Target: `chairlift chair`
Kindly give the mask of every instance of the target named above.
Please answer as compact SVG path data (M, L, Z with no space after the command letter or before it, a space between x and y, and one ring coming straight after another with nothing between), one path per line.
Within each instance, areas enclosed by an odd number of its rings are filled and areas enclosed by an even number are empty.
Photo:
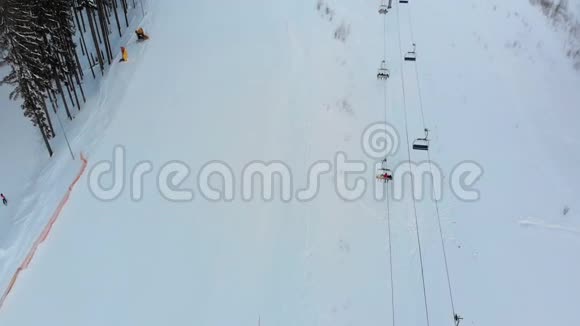
M388 165L386 157L385 159L383 159L381 163L381 167L380 170L388 170Z
M386 14L388 13L388 9L386 5L385 4L381 4L378 10L379 14Z
M390 169L382 169L382 167L379 171L381 172L376 176L377 180L381 181L385 183L392 180L393 176L393 175ZM386 174L390 177L388 178L384 177L384 174Z
M418 138L413 142L413 146L412 146L414 150L419 150L428 151L429 149L429 143L428 134L429 130L428 129L424 129L425 131L425 137L423 138Z
M400 0L399 3L405 3L405 4L410 2L407 0Z
M384 182L387 182L392 179L390 179L384 178L383 176L385 173L390 176L392 178L393 174L391 170L388 167L386 158L382 161L381 166L381 167L379 170L379 174L377 175L377 179Z
M386 4L385 5L385 0L382 0L378 10L379 14L387 14L388 12L388 8Z
M385 80L389 78L390 77L390 73L388 69L386 68L386 64L385 60L383 60L377 74L377 79L381 80Z
M404 58L405 61L416 61L417 57L416 52L416 45L417 44L413 43L413 50L406 53L405 57Z

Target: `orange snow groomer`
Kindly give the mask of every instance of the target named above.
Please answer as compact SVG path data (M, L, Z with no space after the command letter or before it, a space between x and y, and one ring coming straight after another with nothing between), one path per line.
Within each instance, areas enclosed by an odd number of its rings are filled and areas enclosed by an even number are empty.
M148 40L149 38L149 36L144 32L143 28L140 28L135 31L135 32L137 36L138 40Z
M128 60L128 53L125 47L121 47L122 57L121 62L127 62Z

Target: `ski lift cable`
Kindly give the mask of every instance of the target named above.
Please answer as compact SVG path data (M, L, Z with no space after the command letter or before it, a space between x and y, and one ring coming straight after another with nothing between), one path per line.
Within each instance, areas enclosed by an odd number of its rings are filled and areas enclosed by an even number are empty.
M392 319L392 325L395 326L395 299L394 290L392 252L392 236L391 229L390 206L390 199L388 191L388 184L386 184L387 206L387 221L388 241L389 253L388 251L389 261L389 271L390 277L391 297ZM387 97L388 92L387 81L384 87L384 103L385 123L387 123L388 115L388 101ZM385 155L385 161L388 154L388 151Z
M436 213L438 224L438 226L444 260L448 287L449 294L451 305L453 316L457 315L456 313L453 294L450 275L449 270L448 261L445 243L443 235L442 226L438 201L439 201L436 197L434 201L435 203ZM431 160L429 150L427 150L428 160L429 164L432 176L433 174Z
M419 83L418 62L415 62L415 72L419 97L420 105L420 111L422 120L422 124L424 129L427 129L425 119L423 107L423 102L422 100L420 84ZM408 17L410 34L412 43L415 44L416 41L414 35L413 21L412 14L412 8L410 3L407 11ZM416 51L416 49L413 50Z
M396 326L395 307L394 279L393 274L392 246L391 218L390 215L390 200L388 190L388 185L386 186L387 204L387 210L386 214L387 220L388 246L389 250L388 254L389 262L390 286L391 290L391 296L392 326ZM384 105L385 123L387 123L388 115L388 81L385 81L384 88ZM384 44L383 51L384 49L383 57L386 62L387 44L386 40L387 36L387 25L385 17L383 27L383 37ZM387 151L385 154L385 160L388 154ZM388 148L384 150L388 151Z
M439 200L434 196L435 200L434 201L436 212L438 227L444 260L445 269L446 273L448 289L452 311L453 316L456 316L455 303L453 294L446 248L443 234L439 206ZM419 75L419 62L415 62L415 75L418 94L419 100L420 111L422 120L422 125L426 130L426 122L424 112L424 108L421 85ZM409 5L408 12L408 16L412 42L415 42L413 29L412 9ZM431 174L433 175L430 152L428 148L427 151L428 161L429 165Z
M420 84L420 83L418 63L417 61L415 64L415 73L417 89L418 90L419 104L422 122L424 129L427 129L426 125L426 121L425 119L423 102Z
M450 300L452 311L453 316L457 315L456 314L455 305L450 276L449 267L446 248L443 234L442 227L440 212L439 207L439 201L435 196L434 204L436 209L436 213L438 225L438 229L444 258L444 262L448 286ZM419 70L418 63L416 63L415 68L415 73L417 89L418 93L420 110L422 118L422 123L425 129L426 124L424 114L424 110L421 87L420 86ZM433 175L432 166L431 161L430 149L427 149L428 162L431 174ZM433 192L435 191L433 188Z
M426 290L423 258L419 227L416 204L416 201L413 195L413 206L414 216L416 228L415 227L418 248L420 263L422 286L424 301L425 313L427 326L430 326L429 313ZM407 114L406 95L404 77L403 62L404 61L400 60L402 95L403 93L403 108L405 124L405 130L407 145L407 153L410 165L411 160L410 147L409 148L410 141L408 129L408 119ZM399 16L400 5L397 5L397 17L398 33L399 49L402 50L401 34L400 27L400 14ZM412 164L409 168L413 169Z
M413 4L408 4L408 10L407 10L409 22L409 27L411 39L413 43L415 43L414 30L412 22L413 22L412 18L411 9L411 5Z
M444 260L445 269L447 280L448 289L452 311L453 316L457 315L456 314L455 305L450 275L449 268L447 252L446 248L442 229L441 216L439 208L439 200L434 195L434 203L436 210L436 215L438 224L438 228L441 244ZM420 109L424 128L426 124L424 116L424 109L421 89L420 85L419 70L418 63L416 63L415 70L415 74L419 100ZM431 175L433 175L433 168L431 162L430 148L426 150L427 154L429 167ZM435 190L433 188L433 193Z
M383 41L383 60L386 61L387 51L387 43L386 39L387 35L387 27L386 16L383 20L383 30L384 34Z
M395 326L395 302L393 274L392 251L392 234L391 230L390 207L390 200L389 196L388 185L386 186L387 204L387 231L388 235L389 259L390 278L391 292L391 298L392 320L392 325Z
M383 51L383 61L386 62L387 50L387 27L386 16L383 20L383 44L384 42ZM387 115L388 109L387 95L388 91L388 80L386 80L384 86L384 103L385 123L387 123L388 113ZM388 152L385 152L385 157L387 156ZM384 150L388 151L388 147Z

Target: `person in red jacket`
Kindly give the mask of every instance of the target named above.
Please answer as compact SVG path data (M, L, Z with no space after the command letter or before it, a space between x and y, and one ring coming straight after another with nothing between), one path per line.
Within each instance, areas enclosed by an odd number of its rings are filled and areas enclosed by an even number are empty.
M385 172L378 175L377 178L378 179L387 181L388 179L388 181L392 180L392 175L385 171Z

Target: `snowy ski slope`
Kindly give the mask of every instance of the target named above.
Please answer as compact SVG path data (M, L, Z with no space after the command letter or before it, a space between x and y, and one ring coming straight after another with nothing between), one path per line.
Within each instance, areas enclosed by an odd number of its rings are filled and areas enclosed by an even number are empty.
M431 160L445 173L443 197L439 207L456 311L465 318L462 325L575 325L579 323L580 281L580 199L580 156L577 123L580 119L580 75L563 51L566 36L554 29L539 10L526 0L494 1L413 1L407 6L398 4L384 17L377 13L379 1L189 1L167 0L151 4L144 25L152 40L140 45L128 40L130 62L114 64L86 112L94 112L83 126L73 131L74 148L84 153L90 163L47 241L41 246L29 268L22 273L0 311L0 325L258 325L375 325L412 325L427 325L425 301L430 325L454 325L435 205L429 195L415 203L407 193L403 200L389 200L394 288L390 286L387 202L373 199L377 160L366 155L360 145L365 127L385 119L383 83L375 78L385 42L391 76L387 82L387 121L396 128L402 143L389 161L393 168L408 161L425 162L427 153L407 150L414 138L423 136L422 101L425 124L431 129ZM279 160L291 167L295 191L305 186L310 166L316 161L333 161L338 152L367 164L363 175L370 190L357 201L346 201L337 196L335 170L321 176L319 193L312 201L242 200L240 174L250 162ZM143 199L133 201L128 172L121 196L108 202L97 199L89 187L90 170L111 158L117 145L125 148L127 172L140 162L150 161L153 170L143 178ZM203 165L214 160L226 162L237 176L234 201L211 202L203 198L195 182ZM165 163L186 162L192 172L181 186L193 189L194 199L186 202L169 201L158 192L156 178ZM475 186L482 197L476 201L461 201L448 185L453 169L463 161L475 161L485 171ZM28 248L14 248L10 238L2 238L3 261L16 262ZM418 64L402 63L402 54L417 43ZM47 167L40 180L61 179L55 170ZM420 234L426 298L424 292L416 233ZM73 168L61 181L66 184L78 170ZM44 182L40 194L50 193L50 182ZM51 165L68 164L63 154ZM51 215L51 210L36 209L35 214ZM411 180L406 178L404 191L411 192ZM60 196L38 197L55 203ZM354 185L354 176L347 177L349 186ZM2 275L4 285L11 275Z

